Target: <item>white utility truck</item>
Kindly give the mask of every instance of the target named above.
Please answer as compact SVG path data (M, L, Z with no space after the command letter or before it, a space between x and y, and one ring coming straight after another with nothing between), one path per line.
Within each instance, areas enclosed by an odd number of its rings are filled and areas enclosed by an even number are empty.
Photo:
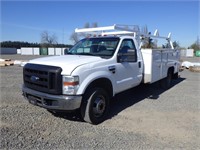
M172 78L177 78L180 64L179 61L179 50L174 49L171 41L170 34L166 37L161 37L156 29L154 36L140 32L139 26L112 25L114 26L78 29L74 32L91 35L90 36L81 40L70 49L67 54L63 56L54 56L36 59L30 61L23 67L23 78L24 82L22 89L24 97L32 104L43 107L52 112L79 110L83 119L87 122L94 124L98 124L104 121L109 108L110 100L118 93L137 86L142 83L150 84L160 80L162 87L169 88L171 83ZM141 49L143 39L148 37L166 39L166 40L172 48L160 49Z

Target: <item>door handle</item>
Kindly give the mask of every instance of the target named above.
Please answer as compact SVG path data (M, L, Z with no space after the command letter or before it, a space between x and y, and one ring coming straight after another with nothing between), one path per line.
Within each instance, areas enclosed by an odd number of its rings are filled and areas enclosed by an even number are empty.
M138 67L141 68L141 62L139 60L138 64Z
M110 71L114 74L116 70L115 66L109 66L108 69Z

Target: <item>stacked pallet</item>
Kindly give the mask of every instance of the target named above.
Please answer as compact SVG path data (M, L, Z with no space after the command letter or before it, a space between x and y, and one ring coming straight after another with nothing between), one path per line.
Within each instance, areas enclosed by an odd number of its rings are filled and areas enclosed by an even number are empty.
M190 66L189 69L191 72L200 72L200 66Z
M14 65L14 61L13 61L10 59L0 59L0 64L1 68L3 66L9 66Z

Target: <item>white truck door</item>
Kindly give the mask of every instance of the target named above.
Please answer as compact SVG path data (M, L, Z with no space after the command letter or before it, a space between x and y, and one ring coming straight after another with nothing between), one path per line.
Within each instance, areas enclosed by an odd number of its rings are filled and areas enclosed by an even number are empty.
M142 61L138 62L137 50L134 43L133 39L124 39L121 44L120 47L118 54L118 62L116 65L116 71L115 76L117 88L116 90L117 93L133 87L138 85L138 83L139 85L141 80L140 80L142 72L140 71L141 69L141 62ZM131 54L131 56L125 56L122 54ZM129 53L128 51L129 49ZM119 60L120 59L122 60Z

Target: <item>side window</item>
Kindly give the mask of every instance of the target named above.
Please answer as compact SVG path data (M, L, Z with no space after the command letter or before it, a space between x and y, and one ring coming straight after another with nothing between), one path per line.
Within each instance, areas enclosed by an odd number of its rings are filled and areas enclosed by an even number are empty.
M123 61L128 62L136 62L137 60L137 51L134 43L132 39L124 39L121 44L120 46L119 53L120 53L124 56L122 56Z

